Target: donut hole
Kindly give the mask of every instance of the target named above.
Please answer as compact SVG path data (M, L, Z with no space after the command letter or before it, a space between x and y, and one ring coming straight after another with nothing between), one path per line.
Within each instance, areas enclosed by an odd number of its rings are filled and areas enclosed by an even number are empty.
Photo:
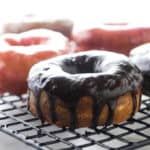
M46 37L33 37L35 36L31 37L22 38L19 43L20 45L25 46L35 45L46 44L49 39Z
M66 59L62 62L61 67L63 71L71 74L81 74L92 73L101 72L99 68L99 71L96 71L97 62L96 57L96 56L92 58L90 58L86 55L85 55L81 57L80 56L75 58L73 57L70 59L71 58L67 59ZM99 66L100 69L100 64L98 64Z
M11 46L26 46L37 45L46 44L47 43L49 39L46 37L33 37L35 36L21 38L16 36L16 38L12 37L14 38L5 38L5 41Z

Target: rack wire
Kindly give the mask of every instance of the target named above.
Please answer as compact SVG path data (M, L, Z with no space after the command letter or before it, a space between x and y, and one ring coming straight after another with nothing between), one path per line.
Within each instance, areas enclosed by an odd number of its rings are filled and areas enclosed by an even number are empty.
M134 117L128 121L117 125L113 125L106 127L108 128L97 127L97 131L89 128L80 128L73 131L68 128L60 128L54 125L46 124L41 124L40 120L27 111L26 105L28 96L27 93L21 96L11 95L8 93L6 93L0 97L0 131L1 131L23 142L36 149L41 150L72 150L74 149L78 150L82 149L85 150L117 150L115 149L131 150L145 146L150 146L150 98L148 97L142 96L142 103L140 111L136 113Z

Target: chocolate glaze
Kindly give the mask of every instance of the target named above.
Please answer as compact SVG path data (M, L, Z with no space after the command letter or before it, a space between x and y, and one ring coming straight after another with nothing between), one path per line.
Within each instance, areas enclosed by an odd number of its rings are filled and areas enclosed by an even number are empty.
M150 96L150 72L142 72L143 74L144 79L143 88L143 93L146 95Z
M109 109L109 113L108 118L105 124L106 126L112 123L117 100L119 96L123 95L127 92L132 92L133 113L131 114L131 118L134 113L136 108L136 97L137 89L140 88L143 80L142 75L138 68L134 65L128 62L128 58L124 55L111 52L103 51L96 51L92 50L94 51L82 52L76 54L68 55L61 56L44 61L41 62L33 66L30 71L28 78L28 86L35 96L37 105L36 106L40 119L43 120L42 112L39 106L40 100L38 96L41 90L45 90L49 98L49 102L51 107L50 112L53 124L57 119L55 112L55 103L56 99L59 99L66 103L70 111L72 119L70 125L72 129L76 128L78 125L76 111L78 104L80 98L84 96L90 96L93 101L93 117L91 127L96 128L98 120L98 117L101 112L104 105L107 104Z
M141 71L143 75L144 80L143 85L143 92L145 95L149 95L150 97L150 43L146 43L146 44L141 45L131 50L130 55L130 61L136 65Z
M49 111L51 112L49 112L53 123L54 122L56 121L55 105L55 102L57 98L49 93L46 94L48 94L48 98L52 101L49 101Z

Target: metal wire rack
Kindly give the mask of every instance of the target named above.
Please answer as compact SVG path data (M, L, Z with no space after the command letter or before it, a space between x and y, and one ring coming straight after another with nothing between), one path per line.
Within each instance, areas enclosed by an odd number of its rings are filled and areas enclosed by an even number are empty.
M5 132L13 137L18 139L27 144L39 150L74 150L72 149L81 150L79 149L88 150L113 150L120 149L127 150L139 148L145 146L150 146L150 98L148 97L142 96L142 103L140 111L129 121L116 125L112 125L106 128L98 127L98 130L96 131L89 128L80 128L73 131L68 128L60 128L54 125L45 124L43 125L38 118L33 116L30 112L28 112L26 107L27 99L28 95L25 94L20 97L6 93L0 97L0 131Z

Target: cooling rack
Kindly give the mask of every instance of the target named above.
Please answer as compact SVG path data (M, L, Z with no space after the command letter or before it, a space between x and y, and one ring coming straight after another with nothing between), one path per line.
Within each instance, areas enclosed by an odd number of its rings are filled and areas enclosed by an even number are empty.
M130 120L120 124L108 126L107 128L97 127L96 131L92 129L88 128L80 128L73 131L68 128L61 128L54 125L45 124L43 125L38 118L33 116L29 111L28 113L26 106L28 96L29 95L25 94L21 96L11 95L8 93L3 94L5 95L0 96L0 131L1 131L23 142L36 149L41 150L81 150L117 150L115 149L131 150L144 147L145 146L150 146L150 98L142 95L142 104L139 112Z

